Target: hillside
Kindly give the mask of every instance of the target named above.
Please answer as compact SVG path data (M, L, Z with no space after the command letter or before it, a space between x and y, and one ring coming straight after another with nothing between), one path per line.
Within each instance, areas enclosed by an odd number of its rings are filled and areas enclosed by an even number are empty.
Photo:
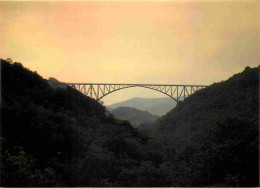
M120 107L129 107L138 109L144 111L146 111L154 115L160 116L165 115L165 114L176 106L176 102L170 98L169 97L165 98L140 98L136 97L122 102L113 104L108 106L108 108L113 109Z
M0 186L64 186L84 187L97 186L157 186L162 185L162 178L161 171L159 167L163 159L158 160L158 151L161 147L159 142L140 133L135 129L126 121L118 121L111 116L107 115L105 107L94 100L69 87L63 88L53 88L49 83L36 73L25 68L19 63L8 62L1 59L2 92L1 93L1 145L0 149L1 153L1 177ZM154 150L156 146L158 150Z
M255 68L246 67L244 71L233 76L226 81L215 83L208 87L197 92L179 104L164 116L152 123L146 123L140 129L133 128L128 121L116 119L107 113L106 108L95 100L84 95L71 87L52 87L49 83L36 73L25 68L19 63L14 63L1 59L1 74L2 78L1 91L1 132L0 143L1 161L0 165L1 177L0 186L4 187L17 186L36 187L40 186L79 187L111 186L116 187L126 186L131 187L172 187L207 186L220 187L234 186L259 187L259 67ZM148 137L145 129L152 127Z
M176 107L167 114L152 124L144 125L148 129L152 127L151 131L160 132L165 139L166 147L171 156L166 163L172 168L169 179L176 179L176 185L189 186L258 186L259 180L258 172L259 162L258 145L259 137L258 133L259 119L259 68L254 68L246 67L242 73L236 74L227 80L219 83L215 83L208 87L195 93L184 101L179 103Z
M126 107L119 107L115 109L110 112L116 117L123 120L127 120L135 127L136 127L141 123L143 123L149 121L153 121L159 118L160 117L151 114L146 111L142 111L134 108Z

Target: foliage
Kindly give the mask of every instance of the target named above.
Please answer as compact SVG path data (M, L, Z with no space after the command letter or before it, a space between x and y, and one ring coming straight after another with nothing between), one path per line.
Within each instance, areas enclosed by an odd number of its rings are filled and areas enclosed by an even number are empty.
M152 168L157 168L154 164L153 159L148 158L146 151L148 138L144 133L140 133L131 126L129 122L116 120L111 115L107 115L106 108L96 101L88 97L69 87L51 87L50 83L39 76L36 72L32 72L24 67L19 63L9 61L1 60L2 87L1 100L1 129L2 137L4 141L1 147L1 171L5 173L1 178L1 186L118 186L125 185L125 181L121 180L120 177L125 168L132 171L142 165L143 161L148 161ZM52 84L60 85L57 81L52 79ZM145 185L143 181L139 185Z
M22 150L20 151L19 151L18 155L11 155L7 150L4 154L2 161L3 166L1 166L1 172L2 180L4 181L0 182L4 185L8 184L10 186L18 186L16 185L23 186L31 185L36 186L56 186L57 184L57 180L55 176L55 174L52 168L48 167L42 170L37 169L36 164L36 160L29 156Z
M53 88L50 84L36 73L25 68L19 63L1 59L2 90L1 95L1 186L112 186L116 187L121 186L258 186L258 133L259 75L259 68L247 68L241 73L235 75L225 82L215 83L189 97L166 115L154 122L148 136L145 130L148 124L137 129L133 128L129 122L124 120L116 120L113 116L108 114L105 107L98 102L65 85ZM52 80L52 82L59 85L58 80Z
M259 164L258 159L259 158L258 151L259 132L258 127L259 122L258 115L259 93L259 67L255 68L246 67L243 72L235 75L226 81L214 84L204 89L197 92L182 102L177 105L177 107L151 125L152 130L159 130L165 140L166 146L166 163L172 164L172 169L177 169L169 173L173 185L180 186L258 186L259 173L258 168Z

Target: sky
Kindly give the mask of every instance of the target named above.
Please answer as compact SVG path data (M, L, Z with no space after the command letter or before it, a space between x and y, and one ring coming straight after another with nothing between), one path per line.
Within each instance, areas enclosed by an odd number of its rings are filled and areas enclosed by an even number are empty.
M259 65L260 53L260 12L260 1L188 1L183 1L92 1L63 1L21 2L17 1L9 2L0 1L0 58L10 58L14 61L20 62L26 67L37 72L44 78L54 77L62 82L99 83L189 84L209 85L229 78L234 74L242 71L246 66L255 67ZM167 97L158 92L143 88L130 88L115 92L103 98L103 102L107 105L136 97Z

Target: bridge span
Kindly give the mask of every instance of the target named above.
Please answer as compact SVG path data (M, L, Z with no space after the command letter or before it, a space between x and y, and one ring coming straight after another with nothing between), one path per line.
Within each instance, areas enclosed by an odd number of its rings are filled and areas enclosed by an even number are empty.
M76 89L86 95L99 101L101 99L109 94L119 90L134 87L141 87L151 89L162 93L168 96L177 102L179 102L181 97L185 98L184 99L197 91L208 86L204 85L173 85L167 84L169 85L159 84L119 84L99 83L65 83L72 87Z

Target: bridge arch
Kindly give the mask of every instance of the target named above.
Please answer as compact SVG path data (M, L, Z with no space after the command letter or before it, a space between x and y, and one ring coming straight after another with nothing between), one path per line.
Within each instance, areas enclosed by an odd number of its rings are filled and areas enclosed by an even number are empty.
M171 98L177 102L178 102L175 98L166 93L162 92L162 91L147 87L141 86L129 86L131 87L121 88L114 91L111 91L111 92L104 95L99 98L99 100L100 100L109 94L110 94L116 91L128 88L135 87L139 87L149 89L156 91L157 91L164 94L165 95L166 95Z
M97 100L100 100L106 96L116 91L123 89L134 87L141 87L154 90L163 93L177 102L179 102L180 98L183 97L184 99L199 90L206 87L205 85L173 85L153 84L111 84L91 83L66 83L70 86L76 89L86 95Z

